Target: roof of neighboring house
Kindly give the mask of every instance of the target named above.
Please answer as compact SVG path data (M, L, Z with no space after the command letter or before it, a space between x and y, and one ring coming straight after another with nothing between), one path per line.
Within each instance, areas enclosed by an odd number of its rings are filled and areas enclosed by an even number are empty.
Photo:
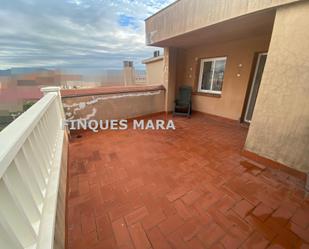
M162 55L160 56L154 57L146 59L141 62L144 64L146 64L154 62L161 60L165 59L164 58L164 56Z
M1 89L0 94L0 104L3 103L13 103L22 100L31 100L40 99L42 96L42 94L39 86L21 86L17 87L14 87L5 89Z
M64 97L88 96L95 95L110 94L119 93L140 92L148 91L165 90L164 86L160 85L147 85L143 86L122 86L102 87L93 88L75 89L65 89L61 90L61 96Z
M34 80L20 79L22 80L17 80L17 85L20 86L32 86L36 85L36 81Z

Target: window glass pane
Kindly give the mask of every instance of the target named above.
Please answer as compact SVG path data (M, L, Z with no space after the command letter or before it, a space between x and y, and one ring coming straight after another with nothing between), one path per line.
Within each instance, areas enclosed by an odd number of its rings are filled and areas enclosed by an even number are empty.
M211 61L206 61L208 62L204 62L204 65L202 79L201 89L204 90L210 90L211 86L212 75L213 69L213 62Z
M222 91L223 77L224 79L224 73L226 61L224 58L223 60L219 60L215 61L214 72L213 85L211 90L216 91Z

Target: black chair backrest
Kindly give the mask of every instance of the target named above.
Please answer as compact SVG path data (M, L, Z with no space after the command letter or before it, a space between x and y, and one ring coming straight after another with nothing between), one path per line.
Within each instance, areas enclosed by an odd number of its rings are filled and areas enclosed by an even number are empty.
M191 86L183 86L179 88L179 100L180 102L189 104L191 102L192 88Z

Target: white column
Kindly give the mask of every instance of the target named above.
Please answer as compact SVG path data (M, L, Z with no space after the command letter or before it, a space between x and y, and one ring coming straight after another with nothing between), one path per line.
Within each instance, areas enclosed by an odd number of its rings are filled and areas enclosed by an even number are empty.
M174 103L176 90L176 66L177 61L176 59L177 53L177 49L175 48L164 48L164 63L163 76L164 86L166 90L165 94L165 111L168 112L173 111L174 107Z
M58 97L57 101L59 106L59 108L61 115L62 120L65 120L65 116L62 104L61 95L60 89L61 89L60 87L52 86L51 87L47 87L41 88L41 93L42 91L44 95L45 95L49 93L57 93Z

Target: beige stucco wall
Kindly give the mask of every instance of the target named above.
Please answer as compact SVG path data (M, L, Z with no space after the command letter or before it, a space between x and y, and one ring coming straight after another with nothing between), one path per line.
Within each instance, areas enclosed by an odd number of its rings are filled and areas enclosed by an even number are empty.
M146 72L147 84L150 85L162 85L163 83L164 78L163 75L163 69L164 63L163 59L160 59L146 64Z
M252 121L244 148L248 150L296 169L305 172L309 172L309 58L309 1L304 2L280 8L277 12L268 57L266 64Z
M159 42L175 36L179 35L211 25L233 18L248 14L286 4L299 1L301 0L193 0L180 0L150 17L146 21L146 36L147 44L154 45Z
M227 60L221 97L216 97L204 95L193 95L193 110L195 110L220 116L236 120L239 120L241 116L250 75L255 53L258 52L264 52L268 50L270 38L269 36L259 36L261 37L256 37L233 41L211 45L203 45L180 51L179 54L177 73L177 82L178 86L183 85L190 85L196 89L199 76L200 62L200 58L206 58L226 56ZM239 64L243 64L241 68L238 67ZM237 77L237 73L240 73L240 77Z
M164 90L157 90L153 91L120 93L88 96L82 96L63 98L63 103L67 119L91 119L100 120L123 119L132 118L164 111L165 95Z

